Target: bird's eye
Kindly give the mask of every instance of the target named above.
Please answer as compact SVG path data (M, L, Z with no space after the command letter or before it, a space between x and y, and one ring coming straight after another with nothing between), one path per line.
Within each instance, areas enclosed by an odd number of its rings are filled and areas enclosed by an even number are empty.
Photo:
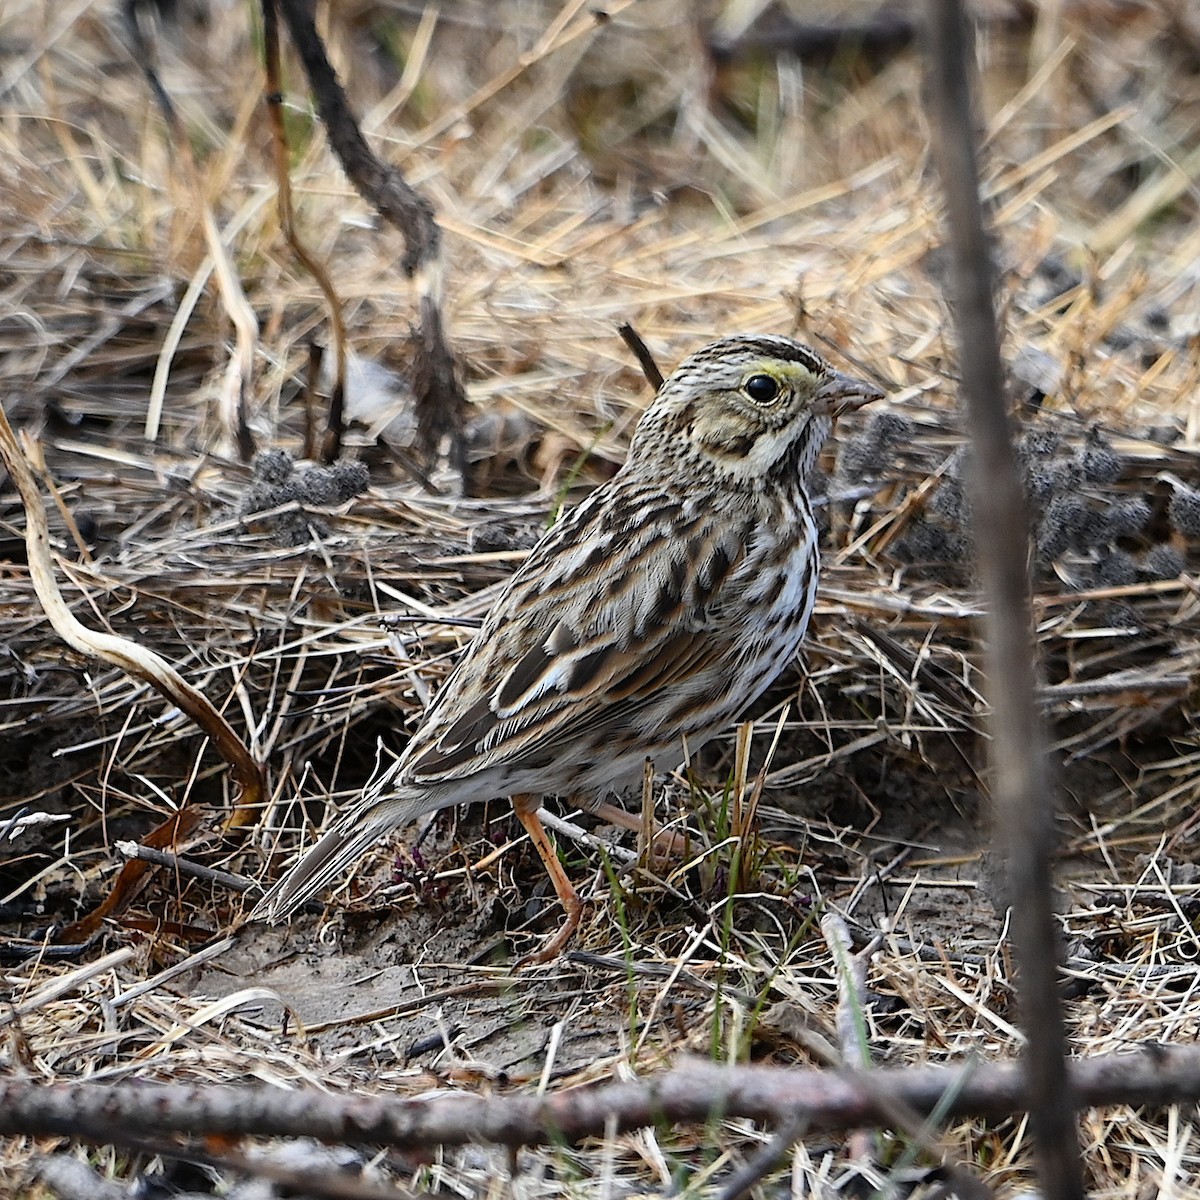
M755 374L747 379L743 386L744 393L753 401L760 404L770 403L778 396L780 389L778 381L770 375L762 374Z

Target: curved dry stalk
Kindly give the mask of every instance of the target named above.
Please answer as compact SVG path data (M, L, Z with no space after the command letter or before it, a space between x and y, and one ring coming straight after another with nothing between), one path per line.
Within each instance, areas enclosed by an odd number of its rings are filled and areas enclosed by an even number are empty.
M125 638L88 628L75 617L64 599L55 577L48 525L40 490L28 462L34 446L27 433L22 432L23 449L5 414L0 409L0 452L26 512L26 543L30 575L37 597L56 633L75 651L111 664L144 681L192 719L209 736L220 755L228 762L241 792L226 824L233 829L254 823L265 795L265 771L223 716L205 696L184 679L172 665L156 653Z
M105 899L82 918L58 929L54 938L61 945L83 945L99 932L105 921L124 911L141 890L140 886L154 869L154 864L146 860L140 859L124 863ZM160 850L175 846L194 832L201 824L200 813L191 809L183 809L174 813L142 838L142 845Z

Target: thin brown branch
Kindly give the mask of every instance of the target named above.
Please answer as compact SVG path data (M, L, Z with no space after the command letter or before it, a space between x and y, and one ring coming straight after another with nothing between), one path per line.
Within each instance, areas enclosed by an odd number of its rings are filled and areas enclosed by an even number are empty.
M466 472L466 446L463 434L465 419L466 398L454 357L448 346L442 319L440 266L431 266L417 274L416 283L419 299L419 320L411 338L417 353L413 374L418 442L432 462L442 437L450 437L449 456L451 465L462 478Z
M307 365L304 395L303 450L303 458L316 460L319 440L317 432L316 403L324 352L324 347L318 343L310 341L308 347Z
M1019 1000L1027 1041L1024 1062L1030 1097L1030 1113L1044 1192L1058 1200L1084 1197L1078 1135L1066 1059L1066 1036L1057 975L1061 956L1053 901L1054 789L1043 714L1038 707L1029 570L1029 523L1006 404L999 334L993 301L995 278L981 207L969 67L975 61L972 32L960 0L930 0L927 56L935 151L946 195L955 319L958 328L965 420L970 433L972 521L981 579L987 603L984 621L996 836L1005 868L1019 978Z
M306 1136L333 1143L367 1143L402 1149L486 1142L512 1146L563 1143L670 1122L693 1123L741 1117L775 1124L788 1116L803 1116L810 1132L888 1123L888 1107L898 1102L925 1116L940 1106L943 1117L1003 1117L1022 1110L1027 1102L1021 1067L1013 1063L840 1072L760 1066L722 1066L703 1061L689 1061L661 1075L591 1088L573 1088L550 1094L446 1095L410 1101L389 1095L335 1094L311 1088L245 1087L160 1084L142 1080L113 1085L0 1078L0 1136L86 1135L90 1140L104 1141L103 1129L137 1128L139 1134ZM1153 1047L1134 1053L1098 1056L1071 1062L1073 1093L1083 1105L1163 1105L1200 1099L1200 1046Z

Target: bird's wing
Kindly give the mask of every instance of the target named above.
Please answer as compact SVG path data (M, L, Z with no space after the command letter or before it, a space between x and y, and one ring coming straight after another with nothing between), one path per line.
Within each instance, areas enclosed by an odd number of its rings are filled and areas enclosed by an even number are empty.
M399 771L413 785L461 779L492 767L529 768L550 760L581 731L627 733L641 711L697 675L707 675L737 650L726 607L732 591L744 586L751 529L716 520L686 500L668 502L661 493L642 496L622 490L620 504L584 504L538 546L505 591L405 752Z

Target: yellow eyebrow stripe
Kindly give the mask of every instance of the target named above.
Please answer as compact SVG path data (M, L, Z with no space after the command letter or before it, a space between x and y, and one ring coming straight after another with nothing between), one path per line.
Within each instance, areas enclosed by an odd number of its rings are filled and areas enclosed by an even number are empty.
M784 361L776 359L763 359L750 364L746 367L743 377L743 381L756 374L767 374L779 379L784 379L799 382L811 381L815 378L814 373L801 363Z

